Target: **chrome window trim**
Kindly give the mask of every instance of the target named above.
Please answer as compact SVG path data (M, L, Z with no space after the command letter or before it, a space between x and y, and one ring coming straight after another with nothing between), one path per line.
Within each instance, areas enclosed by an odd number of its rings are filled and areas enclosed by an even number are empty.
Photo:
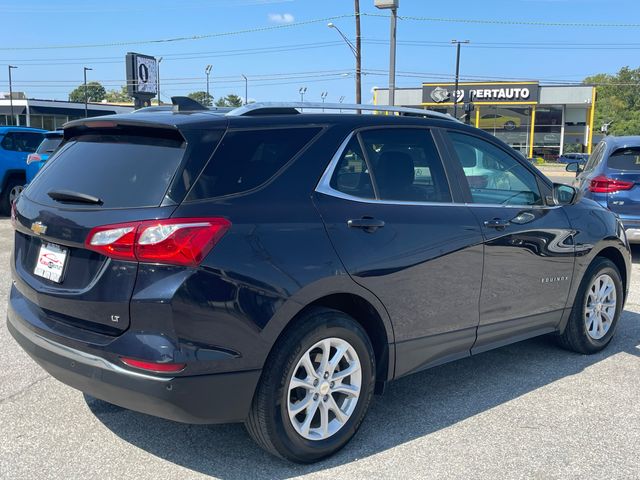
M424 206L456 206L477 207L533 209L553 209L558 208L561 206L532 205L511 205L449 202L424 202L402 201L371 199L350 195L339 191L332 188L330 184L334 171L344 152L353 137L357 134L357 129L350 132L341 144L329 163L315 188L315 192L324 194L335 198L362 203L385 205L401 205ZM376 128L385 128L383 127L373 127Z

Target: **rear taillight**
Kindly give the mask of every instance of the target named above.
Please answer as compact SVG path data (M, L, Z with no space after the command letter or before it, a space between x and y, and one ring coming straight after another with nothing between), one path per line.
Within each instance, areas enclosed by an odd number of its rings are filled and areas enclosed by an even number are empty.
M30 153L27 157L26 164L29 165L32 163L39 162L43 159L41 157L39 154L35 153L31 154Z
M185 363L159 363L139 360L131 358L125 357L120 357L120 360L125 364L131 367L152 372L161 373L174 373L182 371L186 365Z
M589 191L596 193L611 193L625 190L629 190L634 187L634 182L613 179L601 175L593 178L589 184Z
M112 258L150 263L158 263L187 266L198 266L201 262L230 227L232 223L223 218L178 218L176 219L156 220L109 225L97 227L91 230L85 243L86 248L96 251Z

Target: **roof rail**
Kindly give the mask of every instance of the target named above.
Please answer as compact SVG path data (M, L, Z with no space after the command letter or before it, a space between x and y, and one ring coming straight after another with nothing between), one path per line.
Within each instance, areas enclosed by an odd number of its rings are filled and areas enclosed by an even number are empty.
M258 115L291 114L300 113L297 109L327 110L336 111L351 111L384 112L397 113L401 115L426 117L460 122L451 115L424 109L410 108L393 106L356 104L325 103L315 102L263 102L261 103L252 103L234 109L226 114L228 116L245 116Z

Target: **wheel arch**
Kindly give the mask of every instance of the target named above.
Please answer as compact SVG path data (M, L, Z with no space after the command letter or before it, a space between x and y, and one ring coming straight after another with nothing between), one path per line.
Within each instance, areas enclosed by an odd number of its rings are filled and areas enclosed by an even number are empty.
M625 296L625 300L627 295L628 287L628 278L627 265L625 261L624 257L620 251L616 247L610 246L605 248L598 252L592 261L599 257L608 259L616 265L620 274L623 284L623 289Z

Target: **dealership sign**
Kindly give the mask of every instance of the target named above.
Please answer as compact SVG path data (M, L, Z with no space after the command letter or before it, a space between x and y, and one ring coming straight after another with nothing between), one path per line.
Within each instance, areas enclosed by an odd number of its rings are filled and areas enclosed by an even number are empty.
M422 101L424 105L441 105L453 104L456 96L458 103L470 102L485 103L529 103L534 104L538 102L538 92L539 86L537 82L512 83L510 82L489 82L487 83L459 83L457 92L455 92L455 84L450 83L442 84L423 84L423 99Z
M134 98L135 107L139 108L150 105L150 100L157 95L158 85L157 81L158 77L158 67L156 57L130 52L126 56L126 68L127 88L128 94Z

